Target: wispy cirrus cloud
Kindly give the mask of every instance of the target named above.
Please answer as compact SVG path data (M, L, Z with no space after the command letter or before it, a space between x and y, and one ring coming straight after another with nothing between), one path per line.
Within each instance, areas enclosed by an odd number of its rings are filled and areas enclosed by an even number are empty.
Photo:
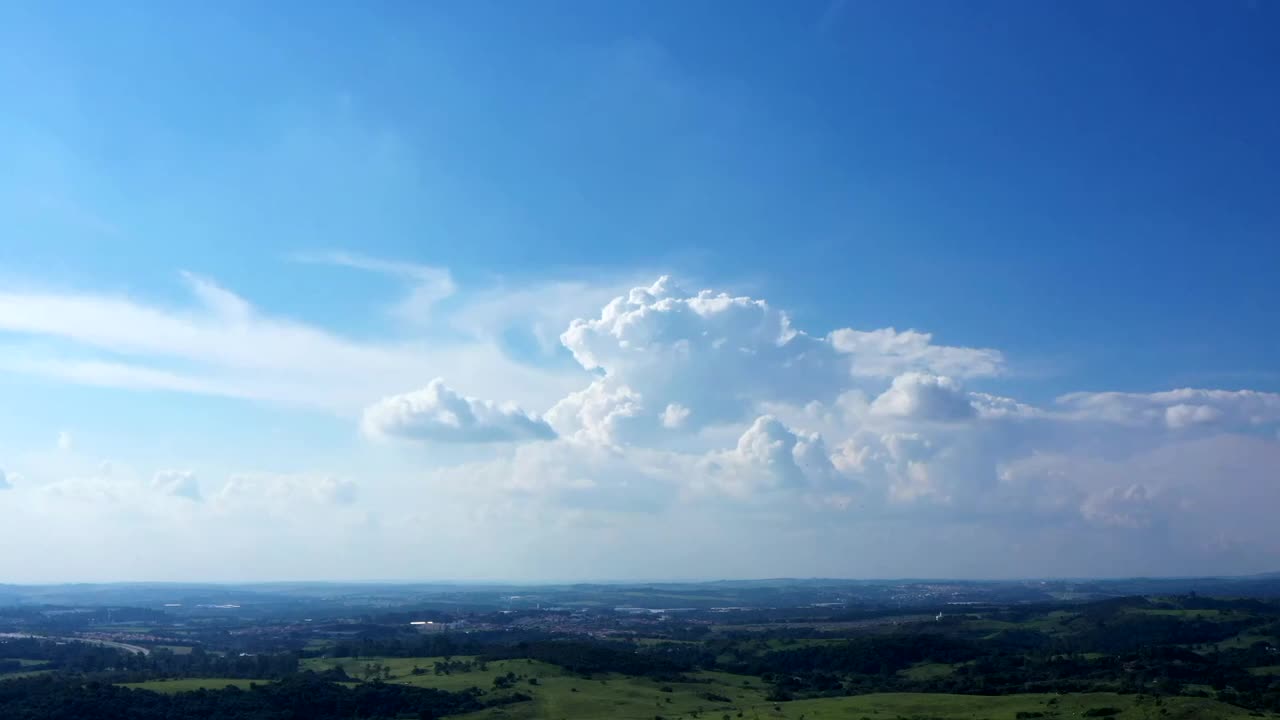
M566 379L566 372L537 368L514 361L494 343L477 340L427 344L408 334L377 340L355 340L325 328L270 314L210 279L190 273L181 274L195 302L185 305L166 305L122 296L87 292L0 290L0 333L7 334L10 350L0 362L1 369L90 385L225 396L356 413L374 399L399 392L442 374L466 385L481 380L502 388L504 395L549 403L561 387L565 393L578 381Z
M409 289L406 295L391 308L395 317L411 324L425 323L431 318L433 310L438 303L452 296L459 290L449 269L419 264L374 258L359 254L341 251L295 253L291 258L298 262L342 267L383 274L404 279L409 282Z

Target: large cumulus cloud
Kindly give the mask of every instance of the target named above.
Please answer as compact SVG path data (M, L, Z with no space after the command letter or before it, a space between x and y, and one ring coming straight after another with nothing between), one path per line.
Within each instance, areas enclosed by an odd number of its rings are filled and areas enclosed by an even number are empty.
M574 523L619 524L619 513L673 514L692 507L711 523L725 523L724 513L747 512L780 528L811 525L835 536L842 527L891 522L920 530L977 526L1018 543L1030 533L1057 527L1066 537L1110 537L1130 544L1132 560L1174 549L1208 559L1246 548L1280 560L1280 542L1266 536L1264 516L1234 511L1218 490L1232 448L1245 454L1231 463L1232 497L1253 497L1265 504L1280 502L1270 460L1279 454L1280 395L1254 391L1186 389L1154 393L1074 393L1041 405L996 393L1006 360L999 350L936 345L931 335L917 331L840 329L815 335L793 326L786 313L761 299L712 291L685 292L666 277L607 302L598 316L571 321L560 340L584 371L584 386L555 402L541 417L461 396L434 382L427 391L384 401L366 413L365 428L374 434L458 441L551 439L512 446L499 457L441 472L439 481L465 487L469 505L537 523L570 516Z
M847 362L824 340L794 330L787 315L762 300L707 291L688 295L665 276L649 287L637 288L605 305L598 318L574 320L560 338L584 369L601 375L588 390L563 399L547 416L559 432L616 438L624 428L638 436L659 429L694 430L712 424L737 421L763 401L801 401L828 396L847 373ZM624 412L627 420L621 423L618 411L600 408L601 401Z

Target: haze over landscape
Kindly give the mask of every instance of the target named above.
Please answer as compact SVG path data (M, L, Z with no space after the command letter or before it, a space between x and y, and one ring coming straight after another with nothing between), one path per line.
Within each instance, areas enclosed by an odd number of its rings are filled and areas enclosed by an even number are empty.
M1280 282L1280 140L1276 3L863 3L471 3L350 5L5 3L0 14L0 460L0 582L430 580L547 582L791 577L954 578L1245 575L1280 570Z

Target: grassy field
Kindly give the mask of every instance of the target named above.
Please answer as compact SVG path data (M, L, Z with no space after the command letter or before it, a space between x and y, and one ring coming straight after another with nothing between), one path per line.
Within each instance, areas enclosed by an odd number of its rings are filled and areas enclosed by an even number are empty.
M1015 720L1018 713L1043 713L1044 720L1081 718L1086 710L1111 707L1121 710L1117 720L1238 720L1251 716L1245 710L1207 699L1183 697L1162 700L1104 693L1069 695L1036 694L993 697L935 694L878 694L776 703L764 699L768 689L758 678L724 673L697 673L690 676L696 683L662 683L643 678L613 675L588 680L572 675L557 666L526 660L491 661L486 669L438 676L431 671L438 658L358 658L305 660L304 667L320 671L341 664L354 677L370 662L391 667L392 682L457 691L476 685L495 697L518 690L534 700L462 716L466 720L652 720L659 717L669 720L722 720L727 714L731 719L848 720ZM511 672L520 678L512 690L494 690L493 677ZM921 665L906 672L940 675L951 669L948 665ZM414 666L426 669L428 674L412 675Z
M1254 675L1267 676L1280 676L1280 665L1273 665L1275 666L1270 666L1250 668L1249 672Z
M168 650L176 655L182 655L191 654L193 650L193 646L169 645L158 645L153 649L164 649Z
M0 675L0 681L12 680L17 679L36 676L46 674L53 672L52 670L42 670L38 669L36 670L24 671L4 674Z
M158 680L138 683L124 683L119 686L123 687L148 690L168 694L205 689L220 689L232 686L247 690L251 684L264 684L271 681L228 678L185 678L181 679Z
M954 665L943 663L920 663L912 667L899 671L898 674L913 680L929 680L952 675L955 670Z
M48 664L47 660L21 658L0 658L0 660L11 662L15 661L19 663L24 667L38 667Z

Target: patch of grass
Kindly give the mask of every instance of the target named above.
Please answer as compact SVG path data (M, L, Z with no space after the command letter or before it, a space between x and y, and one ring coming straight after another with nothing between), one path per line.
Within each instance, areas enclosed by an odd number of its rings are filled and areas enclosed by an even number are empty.
M268 684L270 680L259 680L228 678L185 678L179 679L156 680L138 683L122 683L119 687L142 689L168 694L206 689L222 689L230 686L247 689L253 684Z
M1249 669L1249 672L1254 675L1265 676L1280 676L1280 665L1273 665L1275 666L1255 667Z
M185 655L190 654L193 650L193 646L167 645L158 645L153 649L165 649L177 655Z
M699 645L699 641L679 640L664 638L632 638L631 642L641 646L649 646L669 644L692 645Z
M1268 636L1257 634L1252 631L1246 631L1216 644L1221 650L1234 649L1247 649L1259 641L1265 641L1270 640ZM1215 643L1207 643L1211 648Z
M899 671L898 674L909 679L919 681L935 679L952 675L954 671L953 665L944 663L918 663L912 667Z
M48 664L47 660L23 658L0 658L0 661L13 662L15 661L19 663L24 667L38 667Z
M809 647L839 645L849 642L846 638L794 638L790 639L776 638L766 640L763 644L765 650L778 650L795 649Z
M0 682L17 679L42 675L52 673L54 670L47 669L39 670L22 671L0 675Z

